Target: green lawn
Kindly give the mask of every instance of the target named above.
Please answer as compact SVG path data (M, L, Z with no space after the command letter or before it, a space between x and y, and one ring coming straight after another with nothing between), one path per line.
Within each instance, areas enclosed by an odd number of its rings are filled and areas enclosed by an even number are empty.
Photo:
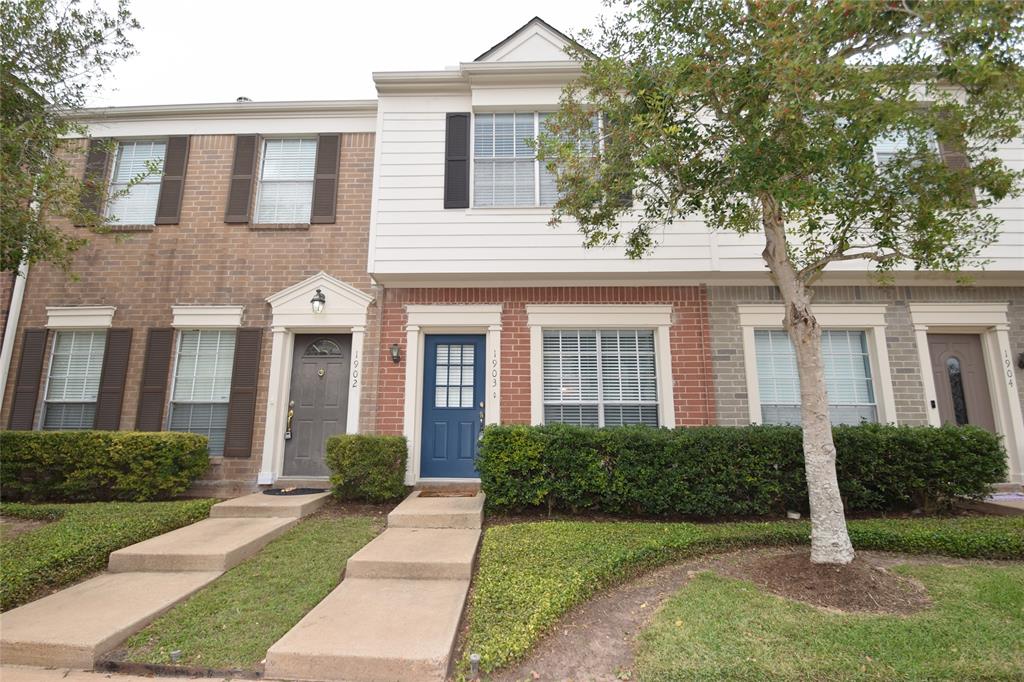
M635 670L639 679L661 682L699 679L764 680L1020 680L1024 675L1024 567L904 565L895 569L924 583L935 606L912 616L838 615L766 594L752 584L707 573L695 577L660 610L649 628L640 635Z
M690 556L733 547L808 544L809 524L802 522L735 523L718 524L554 521L493 526L485 532L470 604L468 633L460 668L465 671L469 653L481 654L481 669L491 672L522 657L562 615L607 585L619 582L645 569ZM945 519L875 519L849 522L851 537L857 548L970 557L1024 559L1024 517L958 517Z
M127 661L170 664L169 651L181 650L180 664L225 669L253 670L265 656L268 649L339 583L347 559L382 529L382 517L358 516L335 518L315 516L305 520L271 543L253 558L239 565L159 618L146 628L129 639L125 646Z
M7 610L41 596L49 590L66 586L104 568L110 552L205 518L216 500L188 500L184 501L139 503L111 502L73 504L39 504L5 503L0 506L0 514L11 517L53 521L47 525L0 542L0 610Z

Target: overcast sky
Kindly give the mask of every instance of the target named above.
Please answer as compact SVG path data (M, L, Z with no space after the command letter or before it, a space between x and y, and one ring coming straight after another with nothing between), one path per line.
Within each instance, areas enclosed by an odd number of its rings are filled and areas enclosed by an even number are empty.
M132 36L139 54L116 66L102 91L91 98L90 106L222 102L245 96L257 101L308 99L356 99L376 97L370 72L392 70L431 70L470 61L536 15L568 34L591 25L604 8L599 0L522 0L509 4L473 0L133 0L131 8L143 28Z

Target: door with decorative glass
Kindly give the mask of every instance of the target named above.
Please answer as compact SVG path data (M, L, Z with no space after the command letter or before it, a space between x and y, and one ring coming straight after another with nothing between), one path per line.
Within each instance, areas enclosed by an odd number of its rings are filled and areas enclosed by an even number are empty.
M995 426L991 399L980 338L978 334L927 334L936 393L937 405L942 423L959 425L972 424L994 432Z
M478 476L475 464L480 433L484 420L484 363L485 335L427 335L425 342L425 356L420 476L427 478L474 478Z
M287 417L283 475L297 477L325 477L330 474L325 462L325 442L328 437L345 432L347 423L351 335L297 335L295 339L289 405Z

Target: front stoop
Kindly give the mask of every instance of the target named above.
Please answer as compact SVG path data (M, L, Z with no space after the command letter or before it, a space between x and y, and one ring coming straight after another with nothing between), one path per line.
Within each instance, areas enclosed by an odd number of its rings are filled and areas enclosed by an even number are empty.
M0 647L4 664L59 666L91 668L95 660L115 647L178 602L217 578L221 572L192 572L179 573L147 572L103 574L0 615Z
M301 518L318 510L330 496L329 492L305 495L271 495L256 493L218 503L212 507L209 518Z
M108 569L112 572L143 571L226 571L255 554L269 542L298 522L298 518L210 518L116 551L110 555Z
M483 517L483 494L470 497L423 497L414 492L388 515L388 529L348 560L344 581L267 652L265 677L293 680L324 680L354 682L435 681L445 680L471 578Z

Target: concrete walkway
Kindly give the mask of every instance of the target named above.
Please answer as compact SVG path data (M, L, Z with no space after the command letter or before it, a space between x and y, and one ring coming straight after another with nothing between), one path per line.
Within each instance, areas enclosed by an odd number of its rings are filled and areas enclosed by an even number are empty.
M0 615L0 647L4 664L91 668L96 660L173 606L252 555L326 500L327 492L316 496L270 496L255 494L213 506L213 517L111 553L107 572ZM234 510L241 518L230 517Z
M343 582L267 651L265 677L294 680L382 681L445 680L472 573L483 516L484 494L467 497L420 497L416 491L388 515L388 529L349 559Z

